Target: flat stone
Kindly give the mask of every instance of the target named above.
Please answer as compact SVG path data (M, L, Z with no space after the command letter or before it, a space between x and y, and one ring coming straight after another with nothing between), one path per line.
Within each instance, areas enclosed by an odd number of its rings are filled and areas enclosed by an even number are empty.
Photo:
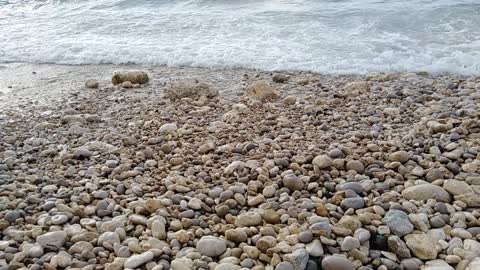
M365 202L363 198L361 197L353 197L349 198L346 198L342 200L341 205L344 209L348 209L351 208L356 209L360 209L364 207L365 206Z
M41 245L42 247L52 249L58 249L64 245L67 239L67 235L66 232L62 231L55 231L53 232L48 232L44 234L37 237L36 239L37 243Z
M435 260L427 261L423 267L422 270L456 270L446 262L443 260L437 259L439 260Z
M129 268L134 269L144 264L153 260L154 256L153 252L149 251L147 251L143 253L138 255L134 255L127 259L124 264L125 268Z
M262 224L263 222L262 216L257 212L252 211L248 212L241 214L237 217L236 224L239 227L244 227L257 226Z
M422 201L426 201L429 199L434 199L439 202L450 202L451 198L447 191L444 189L442 187L430 184L420 184L422 185L417 185L409 187L402 191L402 195L405 199L410 200Z
M165 240L166 238L166 231L165 224L164 224L158 220L156 220L152 222L151 228L152 236L161 240Z

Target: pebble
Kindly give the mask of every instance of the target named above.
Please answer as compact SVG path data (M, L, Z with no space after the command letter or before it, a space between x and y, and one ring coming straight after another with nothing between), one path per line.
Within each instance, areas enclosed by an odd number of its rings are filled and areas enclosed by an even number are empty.
M217 257L224 253L226 250L226 245L225 241L216 237L210 236L204 236L198 241L196 245L196 249L203 255L211 257Z
M409 187L402 191L402 196L408 200L425 201L430 199L434 199L439 202L445 202L447 203L451 201L451 198L447 191L441 187L435 185L429 184L420 184L422 185L417 185Z
M314 239L312 242L306 245L306 249L309 255L313 257L319 257L323 255L324 254L324 250L321 241L318 239Z
M426 234L410 234L405 236L405 240L406 244L415 256L423 260L434 260L437 256L437 250L435 246L436 240L430 236Z
M344 251L348 251L347 252L353 249L359 248L360 246L360 241L354 237L348 236L346 237L345 237L341 245L341 249Z
M150 251L147 251L143 253L138 255L134 255L130 257L125 261L124 266L125 268L129 268L134 269L147 263L153 260L154 256L154 253Z
M116 81L118 86L105 86L101 92L65 88L49 102L48 96L60 91L54 87L47 91L27 91L27 95L0 104L5 120L0 129L0 230L0 268L8 266L21 269L135 269L247 269L402 270L443 269L473 270L478 268L479 233L480 179L480 150L475 141L480 131L478 105L472 94L480 85L479 76L435 75L409 73L336 76L291 72L282 76L260 71L149 67L148 71L157 77L142 88L132 77ZM122 86L139 88L128 92Z
M9 211L5 214L4 218L7 222L11 223L15 223L16 220L20 219L21 215L22 214L18 211L12 210L14 211Z
M85 81L85 86L88 88L98 88L99 84L97 80L93 79L89 79Z
M401 237L413 231L414 227L411 223L409 219L407 214L405 212L398 210L392 209L387 213L383 219L383 221L388 227L392 233Z
M241 214L237 217L236 224L239 227L247 227L261 225L263 220L261 215L257 212L255 212L251 211L243 214Z
M309 258L309 256L308 252L304 249L296 249L296 250L289 254L285 254L284 256L284 260L291 263L293 266L294 270L301 270L305 269Z
M332 255L334 256L327 256L323 258L321 265L323 270L354 270L356 269L352 262L346 258L344 257L338 256Z
M295 269L292 263L288 262L280 262L280 263L276 265L275 270L293 270Z
M37 237L36 240L38 244L45 248L49 249L53 249L55 250L60 248L64 245L67 240L67 234L63 231L56 231L52 232L48 232Z

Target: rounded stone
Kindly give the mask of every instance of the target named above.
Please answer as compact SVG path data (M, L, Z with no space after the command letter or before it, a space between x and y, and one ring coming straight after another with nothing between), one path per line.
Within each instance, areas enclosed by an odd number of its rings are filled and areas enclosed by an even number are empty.
M93 79L89 79L85 82L85 86L88 88L98 88L99 84L97 80Z
M344 209L350 209L348 208L358 209L362 208L365 206L365 202L363 198L361 197L353 197L351 198L346 198L342 200L341 205Z
M332 255L333 256L327 256L323 259L321 264L323 270L355 270L355 267L351 261L344 257Z
M4 219L10 223L12 224L13 223L21 217L21 213L18 211L12 210L14 211L9 211L5 214Z
M413 231L414 227L411 223L408 216L405 212L399 210L393 209L391 209L385 216L382 221L387 225L391 232L401 237Z
M297 190L302 190L304 187L304 182L294 174L287 174L283 179L283 183L285 187L289 188L289 189L294 191Z
M362 162L358 160L350 160L352 161L348 161L346 165L347 170L351 170L355 171L360 174L364 172L365 168L363 162Z
M274 247L277 243L276 238L272 236L263 236L259 238L256 243L256 247L263 252L265 252L270 248Z
M333 163L332 159L329 157L325 155L321 155L317 156L313 159L312 164L316 166L321 169L324 169L330 167Z
M282 262L278 264L277 264L275 268L275 270L295 270L293 264L289 262Z
M196 249L203 255L210 257L217 257L224 253L226 250L226 245L225 241L216 237L212 236L204 236L197 242Z
M390 161L394 161L403 163L407 162L410 158L408 152L404 151L397 151L393 153L391 153L388 157L388 158Z
M425 201L429 199L434 199L439 202L445 202L447 203L451 201L451 198L449 194L446 190L439 186L431 184L420 184L422 185L417 185L409 187L402 191L402 196L408 200Z
M302 243L310 243L313 239L313 234L309 231L302 231L304 232L300 232L298 236L298 240Z

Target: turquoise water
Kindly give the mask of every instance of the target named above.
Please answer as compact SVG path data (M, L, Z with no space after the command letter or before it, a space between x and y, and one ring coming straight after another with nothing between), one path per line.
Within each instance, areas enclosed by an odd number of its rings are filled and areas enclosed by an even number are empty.
M243 0L193 1L112 0L12 1L0 0L0 62L60 63L68 64L127 63L160 64L217 67L241 67L271 70L305 70L326 73L360 73L390 71L427 71L437 73L480 74L480 0L343 0L339 1L313 0L277 0L253 1Z

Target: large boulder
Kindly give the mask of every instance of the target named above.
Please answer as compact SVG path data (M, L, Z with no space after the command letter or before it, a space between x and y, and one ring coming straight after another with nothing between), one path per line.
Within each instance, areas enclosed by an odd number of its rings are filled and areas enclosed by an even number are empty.
M266 82L262 80L252 84L246 88L246 95L256 99L264 101L265 100L270 100L277 99L279 96L271 86Z
M133 84L144 84L148 82L149 78L146 72L137 70L131 70L129 71L116 71L113 73L112 80L112 84L115 85L121 84L128 81L132 83Z
M177 80L170 83L165 91L165 95L168 99L172 100L176 100L184 98L192 98L197 99L203 96L209 98L213 98L219 94L218 90L214 88L208 84L192 78Z

